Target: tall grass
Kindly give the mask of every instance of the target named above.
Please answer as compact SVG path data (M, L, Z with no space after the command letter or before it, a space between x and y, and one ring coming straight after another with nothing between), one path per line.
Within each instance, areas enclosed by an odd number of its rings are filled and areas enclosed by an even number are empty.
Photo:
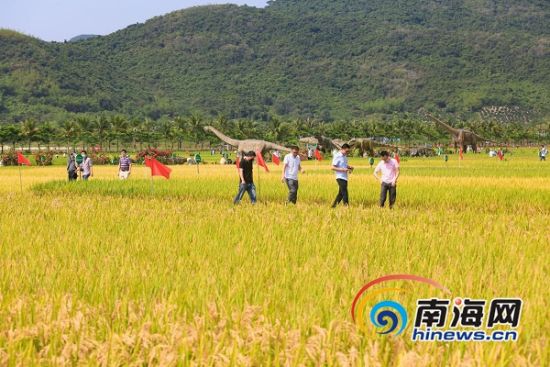
M96 177L90 182L65 183L63 167L23 168L24 193L20 194L17 168L0 169L0 364L30 364L275 365L497 365L548 365L548 255L550 207L550 166L524 156L501 162L468 155L461 164L433 159L412 159L404 162L395 211L376 208L378 186L364 160L354 161L358 168L350 180L351 208L328 209L337 189L326 162L306 164L307 173L301 177L298 206L285 206L286 189L280 181L280 167L268 174L260 172L259 205L251 206L245 197L240 207L230 204L238 186L235 167L204 166L198 175L194 167L175 167L171 181L155 178L153 192L146 170L137 166L130 181L116 181L114 167L96 167ZM390 337L358 331L351 321L349 310L354 294L369 280L391 273L412 273L438 280L458 296L489 298L501 296L522 297L525 303L517 343L492 344L458 343L412 343L406 336ZM411 291L403 302L412 309L416 298L429 296L423 288L404 283Z

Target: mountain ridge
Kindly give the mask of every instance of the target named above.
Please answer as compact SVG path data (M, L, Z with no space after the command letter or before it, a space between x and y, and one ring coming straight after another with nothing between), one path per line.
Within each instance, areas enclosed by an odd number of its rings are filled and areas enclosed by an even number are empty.
M272 116L314 118L324 120L365 118L372 114L414 111L423 106L467 118L495 107L516 111L520 119L549 116L547 101L550 97L550 33L543 24L550 18L546 2L478 0L452 1L397 1L387 4L381 1L299 1L279 0L270 2L266 8L230 5L216 5L184 9L132 25L108 35L66 44L45 42L0 30L0 71L0 118L14 120L32 117L41 119L81 113L120 113L157 119L164 115L199 113L208 116L224 115L230 118L268 119Z

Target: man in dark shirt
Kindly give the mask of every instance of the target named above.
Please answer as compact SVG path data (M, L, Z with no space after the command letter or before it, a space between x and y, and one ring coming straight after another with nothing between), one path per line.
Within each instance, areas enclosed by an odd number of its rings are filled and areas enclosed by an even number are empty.
M247 192L253 205L256 203L256 190L255 186L253 182L253 163L256 155L254 151L249 151L251 152L246 153L244 157L240 162L238 171L239 171L240 182L239 183L239 189L238 193L234 199L234 204L238 204L241 200L243 196L245 191Z
M132 163L130 158L128 157L127 152L124 148L121 152L121 155L119 161L119 179L123 180L128 179L130 174L131 174Z
M77 165L75 160L76 158L76 154L74 151L68 155L67 164L68 179L69 181L73 181L77 179L78 175L77 174Z

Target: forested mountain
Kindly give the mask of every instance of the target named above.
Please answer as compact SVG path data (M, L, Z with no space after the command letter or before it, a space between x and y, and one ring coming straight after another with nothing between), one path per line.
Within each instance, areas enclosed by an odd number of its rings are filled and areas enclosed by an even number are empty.
M152 118L196 113L206 116L268 120L271 116L314 118L322 121L361 119L373 114L413 111L423 107L466 118L474 116L505 121L535 121L550 115L550 1L541 0L275 0L263 9L245 6L225 5L198 7L173 12L104 36L67 43L49 43L6 30L0 31L0 121L13 122L28 118L58 120L77 113L119 113L131 116Z
M98 35L95 35L84 34L80 35L73 37L68 41L70 42L76 42L93 38L98 37Z

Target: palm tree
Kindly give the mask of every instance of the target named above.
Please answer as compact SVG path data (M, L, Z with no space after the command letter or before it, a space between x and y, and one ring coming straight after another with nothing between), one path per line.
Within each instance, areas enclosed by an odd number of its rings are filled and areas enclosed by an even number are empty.
M254 138L257 134L257 127L252 120L238 120L235 126L235 134L237 138L242 139L249 139Z
M13 150L17 144L17 143L21 141L21 127L14 124L9 124L7 125L3 125L3 129L4 139L7 142L11 143L11 149ZM2 149L4 148L2 145Z
M92 138L92 123L90 119L86 117L81 117L76 118L76 123L79 127L78 131L79 135L78 137L79 139L82 143L84 147L85 150L91 142Z
M12 144L12 149L15 149L17 143L21 141L21 134L19 126L18 126L14 124L9 124L11 125L7 125L6 129L7 141L11 142Z
M320 134L321 132L320 127L321 129L321 125L317 120L310 118L312 117L307 117L305 121L304 122L305 129L307 130L309 134Z
M52 123L48 122L44 122L39 128L38 137L39 142L40 142L44 143L47 147L48 151L50 150L50 145L52 141L55 137L57 132L57 128Z
M172 139L174 135L173 122L173 121L168 120L165 119L161 120L158 126L158 130L159 132L162 136L164 138L165 148L168 148L168 142L170 142L170 146L172 150L173 148L173 141Z
M188 122L189 130L188 130L193 141L197 144L199 143L204 135L202 116L194 114L189 118Z
M103 145L108 131L110 127L110 125L108 121L104 116L101 116L95 120L93 124L93 132L95 136L95 139L99 142L101 150L102 148L103 150Z
M30 120L25 120L21 125L21 135L26 138L29 144L29 152L31 149L31 144L33 140L35 140L36 137L39 131L37 123L33 120L28 119Z
M272 118L267 127L267 132L266 137L267 135L267 140L274 141L278 141L278 137L279 137L281 133L281 129L282 121L275 117L273 118Z
M9 140L9 134L8 125L0 124L0 154L3 154L4 150L4 146Z
M73 150L74 148L74 143L78 135L79 131L78 126L74 121L70 120L65 120L62 124L60 128L60 136L67 144L67 150L69 150L71 146L71 143L73 143Z
M183 147L183 142L186 136L188 123L187 120L180 116L176 116L173 122L175 136L178 142L178 148L180 151Z
M129 127L128 129L129 133L129 137L131 140L133 149L136 150L137 146L137 142L139 139L140 146L140 150L142 146L142 141L140 138L141 121L136 118L129 121Z
M127 120L122 116L117 115L111 118L110 124L113 130L116 142L116 146L118 152L119 149L119 143L123 141L123 143L128 141L128 127L129 125Z
M0 124L0 154L4 154L4 145L9 142L11 138L10 129L9 130L10 125Z
M215 121L214 124L216 127L226 134L232 134L232 124L230 120L224 115L219 115Z
M149 147L151 145L155 146L156 140L156 133L154 130L154 125L152 121L148 118L146 118L140 125L139 136L140 144L145 143L147 143Z

